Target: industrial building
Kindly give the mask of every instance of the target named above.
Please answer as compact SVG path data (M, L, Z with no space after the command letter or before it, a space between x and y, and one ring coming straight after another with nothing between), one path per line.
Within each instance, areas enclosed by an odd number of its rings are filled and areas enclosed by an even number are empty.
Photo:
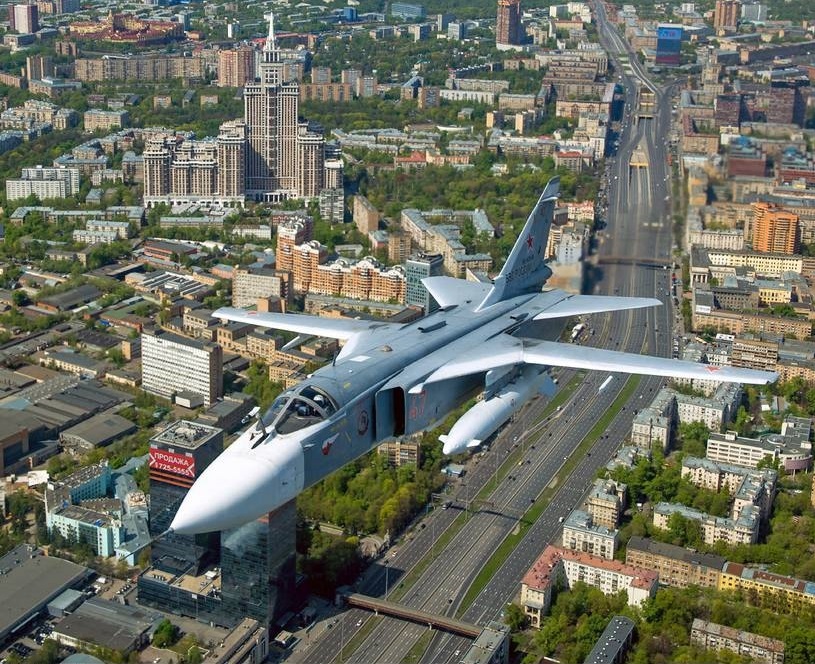
M49 603L67 589L80 587L85 584L92 574L91 570L66 560L43 555L40 550L28 545L20 545L0 558L0 569L3 573L0 577L0 646L47 607Z
M153 632L163 618L161 614L143 609L97 598L93 598L84 602L71 614L65 617L55 625L52 637L61 644L77 648L92 648L98 646L108 649L125 653L140 649L148 643Z

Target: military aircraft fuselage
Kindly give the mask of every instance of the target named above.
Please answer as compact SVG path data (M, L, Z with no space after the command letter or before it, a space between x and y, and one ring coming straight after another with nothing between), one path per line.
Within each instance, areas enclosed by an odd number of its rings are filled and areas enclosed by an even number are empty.
M338 409L328 420L301 431L305 460L304 487L309 486L388 439L416 433L432 428L484 386L483 373L429 384L412 394L410 388L422 384L422 379L450 359L486 342L492 337L518 325L510 316L517 306L534 298L533 294L495 305L488 310L477 312L460 307L439 311L406 325L396 333L381 336L376 345L320 369L304 381L298 389L311 385L335 399ZM265 444L274 445L276 437L273 433Z

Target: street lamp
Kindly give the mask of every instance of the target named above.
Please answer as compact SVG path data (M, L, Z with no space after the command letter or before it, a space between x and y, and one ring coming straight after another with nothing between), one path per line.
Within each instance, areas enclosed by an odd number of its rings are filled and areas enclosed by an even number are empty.
M386 558L384 562L385 572L385 591L384 596L387 597L388 591L388 575L389 569L388 564L389 562Z

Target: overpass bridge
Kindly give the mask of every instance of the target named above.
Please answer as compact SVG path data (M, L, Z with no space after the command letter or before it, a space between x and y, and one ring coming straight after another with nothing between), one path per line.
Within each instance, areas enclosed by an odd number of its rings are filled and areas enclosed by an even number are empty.
M341 592L340 595L348 606L369 610L377 614L381 614L406 620L469 638L476 639L484 630L479 626L450 617L410 608L395 602L379 599L358 593L347 593Z
M640 87L639 98L638 120L643 119L653 119L654 117L656 106L656 98L654 92L644 85Z
M629 164L630 168L648 168L648 158L645 150L638 146L633 152Z
M651 257L631 257L615 256L600 256L597 260L597 264L622 265L631 265L649 268L662 269L668 269L674 266L673 260L669 259L662 259Z

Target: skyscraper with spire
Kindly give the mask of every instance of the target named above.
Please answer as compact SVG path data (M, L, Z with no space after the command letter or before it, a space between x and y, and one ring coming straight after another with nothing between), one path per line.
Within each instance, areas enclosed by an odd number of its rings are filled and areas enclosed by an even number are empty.
M325 139L321 131L313 130L307 121L299 121L299 85L297 81L285 81L283 64L274 31L274 17L270 12L268 32L261 55L258 78L244 86L244 120L225 123L217 140L207 139L195 142L172 135L157 137L148 141L145 150L145 205L150 206L160 203L182 204L189 203L224 205L243 205L246 200L274 202L291 198L317 199L327 185L336 190L336 160L330 162L331 178L326 176ZM207 186L191 186L189 182L197 183L196 174L201 167L199 159L183 159L191 150L207 155Z
M296 190L296 143L298 131L298 115L299 87L297 82L283 82L283 66L275 38L273 14L269 13L269 29L259 65L259 79L246 85L244 89L244 119L249 128L246 175L247 197L260 199L288 197L284 192L290 192L292 196Z

